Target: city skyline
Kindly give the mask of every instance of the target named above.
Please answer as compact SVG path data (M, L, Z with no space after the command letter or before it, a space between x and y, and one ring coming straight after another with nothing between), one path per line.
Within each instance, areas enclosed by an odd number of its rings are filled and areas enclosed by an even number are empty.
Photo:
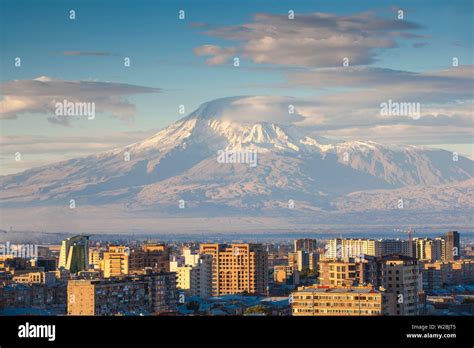
M16 310L44 310L43 315L60 314L67 309L67 315L308 315L312 316L409 315L446 315L444 305L435 305L457 286L469 296L474 275L473 242L462 242L458 231L449 231L434 239L409 235L407 239L388 239L338 238L327 240L308 238L278 243L214 243L193 241L185 242L142 242L118 243L105 240L95 241L84 235L73 236L62 241L61 245L38 245L36 256L3 250L0 259L0 269L3 278L0 287L0 313L11 315ZM12 302L15 291L35 291L44 286L51 289L56 300L45 303L29 302L28 297ZM451 310L462 311L463 305L457 309L454 301ZM67 290L67 301L60 295ZM235 308L235 301L244 301Z
M365 346L422 345L452 347L471 343L474 314L474 0L193 0L0 0L0 347L53 344L65 346L268 346Z

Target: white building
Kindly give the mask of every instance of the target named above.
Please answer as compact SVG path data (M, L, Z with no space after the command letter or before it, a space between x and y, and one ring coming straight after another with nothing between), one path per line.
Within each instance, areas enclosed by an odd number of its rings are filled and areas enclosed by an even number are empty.
M368 255L377 257L381 256L381 245L380 241L369 239L364 239L336 238L328 241L327 248L325 255L326 258L340 259L353 258L358 257L362 255Z

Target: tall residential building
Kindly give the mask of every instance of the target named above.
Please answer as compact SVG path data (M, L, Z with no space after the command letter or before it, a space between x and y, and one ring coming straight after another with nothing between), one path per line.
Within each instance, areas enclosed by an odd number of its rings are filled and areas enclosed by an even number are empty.
M333 287L336 286L345 286L364 285L369 284L378 287L383 287L389 293L393 293L397 300L393 315L419 315L424 313L424 294L422 284L421 263L415 258L399 255L389 255L377 258L366 256L362 259L348 259L344 260L332 259L324 259L320 261L320 266L319 281L321 285Z
M268 278L268 266L267 253L261 244L233 244L229 245L223 244L200 244L200 253L205 254L212 255L213 261L213 296L217 296L229 294L248 293L263 294L267 292Z
M422 282L421 263L415 258L399 255L390 255L379 258L380 268L379 272L381 279L381 284L387 291L394 292L397 297L395 315L411 316L424 314L424 294L422 286Z
M442 238L436 238L435 240L428 238L414 238L413 242L415 246L415 250L414 257L422 261L432 261L441 260L443 254L442 250L444 244Z
M395 301L394 295L383 290L384 289L377 290L372 286L344 287L339 287L317 286L301 287L291 295L292 311L292 316L370 316L393 315L394 311Z
M212 296L212 256L210 255L192 254L185 249L184 252L184 266L179 266L177 261L170 261L170 271L176 273L177 287L178 289L187 290L191 296L198 296L202 298L207 298Z
M295 268L291 266L281 265L276 265L278 266L274 266L274 273L273 271L274 278L274 282L278 284L297 285L299 282L299 273Z
M295 252L289 252L287 256L288 260L287 264L289 267L293 267L300 272L304 269L317 270L317 265L320 258L320 254L316 251L312 252L308 252L304 250L299 250Z
M129 274L129 248L124 246L110 246L108 251L103 253L103 258L101 262L101 269L105 278L121 276Z
M176 286L174 273L151 273L137 276L103 280L69 280L67 292L68 294L68 304L67 309L68 315L96 315L139 314L158 314L166 312L172 312L176 310Z
M212 289L213 261L211 255L200 255L197 265L194 266L191 272L190 288L190 292L192 296L198 296L202 298L207 298L212 296Z
M170 267L170 271L176 273L176 280L177 288L180 289L185 290L189 290L191 287L191 272L193 268L192 266L177 266L177 263L172 262Z
M320 254L316 251L309 253L309 269L313 271L317 271L318 269L318 265L320 258Z
M436 243L440 246L441 250L441 254L439 260L443 260L442 261L446 260L446 240L442 237L436 237L435 239Z
M438 261L430 263L423 263L422 275L423 289L426 291L431 291L439 289L452 282L451 264L448 262L443 262Z
M287 264L289 267L293 267L294 269L298 269L298 265L297 254L296 252L289 252L287 256Z
M165 244L149 244L151 243L142 245L140 249L131 249L129 257L129 268L131 273L133 272L142 270L146 268L151 268L156 271L170 272L170 268L169 251Z
M301 250L305 251L309 253L313 252L313 251L317 250L317 240L315 239L310 239L306 238L304 239L300 239L294 240L294 252Z
M325 257L333 259L336 258L342 259L354 257L358 257L362 255L381 256L381 252L380 241L369 239L336 238L328 241Z
M460 251L461 253L460 244L460 236L458 232L456 231L450 231L445 234L445 260L448 261L458 260L460 257Z
M87 270L89 265L88 262L89 261L88 252L89 247L88 244L89 237L84 235L73 236L62 241L60 252L60 255L58 267L68 269L72 273L77 273L84 270Z
M414 256L413 247L413 242L408 240L398 239L379 239L378 242L380 246L380 256L397 254L407 256Z
M297 251L296 252L296 260L297 270L301 272L304 269L309 269L309 265L310 261L309 256L309 252L308 252L304 250L299 250Z
M103 255L104 251L97 247L91 247L93 248L89 248L89 266L94 268L97 269L100 267L100 263L103 258Z
M184 248L182 254L184 259L184 263L185 265L194 267L199 264L200 257L202 255L198 254L193 254L191 250L188 248Z
M366 256L362 259L358 258L351 258L344 260L346 261L335 259L324 259L319 262L319 284L327 286L349 286L369 284L376 286L380 285L380 282L378 278L378 265L375 257Z

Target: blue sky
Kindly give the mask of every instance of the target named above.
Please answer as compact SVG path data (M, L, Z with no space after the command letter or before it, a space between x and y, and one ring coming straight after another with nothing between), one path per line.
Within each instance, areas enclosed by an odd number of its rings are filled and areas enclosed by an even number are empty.
M292 71L309 71L328 67L315 64L285 64L284 57L259 63L258 53L247 53L253 42L231 38L219 29L251 23L270 25L274 18L254 22L254 14L286 15L289 10L294 10L297 17L316 12L329 13L341 18L369 12L373 13L373 19L390 21L397 17L396 9L404 9L404 21L416 24L416 28L400 30L417 36L408 38L402 36L384 37L383 28L374 30L373 41L394 39L394 47L377 47L377 43L367 49L374 60L356 65L368 69L377 68L416 73L440 71L450 68L452 57L457 57L461 65L472 65L473 1L352 1L342 0L322 1L241 1L102 1L22 1L0 0L1 45L1 61L0 80L5 83L14 80L30 81L41 76L63 81L89 81L112 82L160 89L160 92L134 93L124 98L136 108L132 118L118 119L105 112L91 122L81 120L65 126L48 122L48 114L27 109L0 120L1 134L9 150L21 149L22 142L15 137L27 136L56 137L97 137L130 132L145 133L167 125L183 116L178 113L178 105L185 104L187 114L205 101L235 95L264 95L306 98L347 90L347 86L337 85L327 88L298 84L286 85ZM20 167L12 161L9 153L2 152L2 174L26 168L31 165L69 157L104 148L84 150L79 139L77 152L71 146L66 149L32 154L33 161ZM235 69L230 62L214 65L205 64L208 56L198 56L195 49L204 45L211 45L225 49L236 49L232 54L241 57L241 66ZM457 148L468 155L472 149L465 136ZM457 142L446 139L436 142L426 139L425 144L443 143L445 148L450 148ZM21 57L23 65L19 68L14 66L14 57ZM123 57L131 57L131 67L123 67ZM178 20L178 10L185 10L186 20ZM69 20L69 9L76 10L76 20ZM122 144L111 140L109 146ZM356 88L364 88L366 84L362 83ZM311 62L311 53L305 52Z

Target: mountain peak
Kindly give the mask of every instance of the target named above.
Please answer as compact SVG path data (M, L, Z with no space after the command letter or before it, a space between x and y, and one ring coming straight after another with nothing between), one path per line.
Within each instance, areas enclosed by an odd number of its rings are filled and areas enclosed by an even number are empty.
M32 221L48 209L47 220L58 211L64 212L66 202L73 198L80 205L81 225L90 219L89 213L101 209L98 220L101 229L105 220L112 221L121 214L143 221L144 226L155 228L157 213L160 219L176 215L179 219L214 216L248 216L265 220L278 216L292 216L306 219L323 218L346 224L349 214L358 214L356 221L373 221L374 212L379 212L378 219L385 223L390 216L397 222L400 216L397 202L402 198L408 208L402 213L411 215L419 223L421 214L435 211L437 219L457 219L458 215L452 214L452 208L472 209L473 193L470 189L474 175L472 161L463 157L453 163L452 153L442 150L428 150L411 146L388 146L368 141L339 142L326 140L313 135L310 128L297 126L298 114L288 114L289 98L275 97L230 97L204 103L195 111L143 141L124 147L89 156L29 170L18 174L0 177L0 204L11 209L22 207L20 216L24 219L24 211L31 208ZM247 153L256 150L254 166L235 154L236 151ZM224 162L218 160L221 150L230 154ZM71 225L70 218L76 214L63 214L67 226ZM180 209L176 203L181 200L186 201L186 209ZM296 209L287 209L290 198L296 203ZM48 226L52 221L41 220L41 225ZM119 229L123 226L123 220L116 219Z

